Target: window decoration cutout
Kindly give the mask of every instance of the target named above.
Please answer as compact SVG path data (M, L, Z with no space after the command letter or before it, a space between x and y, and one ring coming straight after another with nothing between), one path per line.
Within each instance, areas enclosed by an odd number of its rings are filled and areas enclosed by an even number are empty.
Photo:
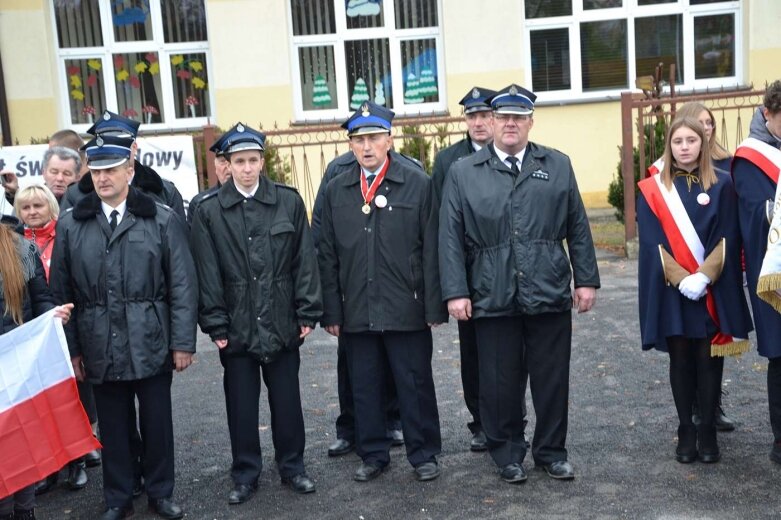
M366 83L363 78L358 78L355 85L351 98L350 109L357 110L364 102L369 100L369 96L367 87Z
M191 54L178 54L171 56L171 69L177 118L189 118L202 117L209 114L207 72L206 68L205 53L193 53Z
M313 87L313 93L312 104L316 107L321 108L325 108L330 106L332 102L332 98L326 80L322 75L318 75L315 79Z
M348 17L369 16L375 16L380 14L381 10L381 0L346 0L346 13Z
M404 100L405 104L414 104L423 103L424 101L423 97L420 92L420 86L419 82L417 78L414 74L410 73L407 78L404 96Z
M377 81L375 85L375 95L374 102L378 105L382 106L385 105L386 100L385 98L384 87L381 82Z
M102 63L100 59L94 58L88 59L74 59L66 60L64 65L68 83L69 109L73 123L92 124L96 113L101 113L106 106L102 76Z

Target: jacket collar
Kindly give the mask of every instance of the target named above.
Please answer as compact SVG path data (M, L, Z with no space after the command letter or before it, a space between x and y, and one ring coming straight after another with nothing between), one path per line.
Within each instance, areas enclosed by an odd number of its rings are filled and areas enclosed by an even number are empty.
M233 179L230 179L219 189L218 198L222 207L227 208L239 204L245 200L245 196L240 193L236 188ZM277 196L274 183L265 176L261 175L259 181L259 185L253 197L257 201L267 204L275 204Z
M393 159L389 153L388 158L390 162L384 180L391 181L397 183L404 183L404 178L401 165L399 159ZM352 169L343 175L342 182L343 186L352 186L357 184L360 182L361 172L361 167L356 161Z
M134 163L134 175L132 181L132 185L144 192L151 192L157 194L162 194L164 188L162 178L152 169L145 166L136 160ZM91 175L88 173L81 177L78 183L78 188L82 193L87 194L95 191Z
M157 208L154 200L131 185L128 192L126 211L138 217L146 218L155 216L157 212ZM101 205L101 200L94 190L76 203L73 212L73 218L77 220L87 220L95 217L102 212Z
M43 226L39 228L32 228L24 227L24 233L25 237L32 240L33 238L38 239L46 240L55 236L55 230L57 222L57 218L52 218L48 223Z

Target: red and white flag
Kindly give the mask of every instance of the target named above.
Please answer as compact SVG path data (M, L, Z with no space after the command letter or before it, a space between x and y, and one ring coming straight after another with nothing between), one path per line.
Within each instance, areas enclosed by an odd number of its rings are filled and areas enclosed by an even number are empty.
M57 471L70 461L100 447L91 430L88 418L81 404L61 321L51 311L0 336L0 497L5 497Z

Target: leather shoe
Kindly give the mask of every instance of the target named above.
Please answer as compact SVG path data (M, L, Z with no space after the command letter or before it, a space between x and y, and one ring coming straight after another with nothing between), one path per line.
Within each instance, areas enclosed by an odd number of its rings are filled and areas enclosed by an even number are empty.
M474 452L481 452L487 450L487 440L484 432L481 430L473 434L470 444L470 450Z
M525 482L528 477L521 463L511 463L501 468L500 475L502 479L506 482L514 484L519 484Z
M100 518L103 520L120 520L131 517L135 513L132 505L124 507L111 507L106 509Z
M282 484L290 487L294 491L299 494L308 494L316 491L314 481L304 473L299 474L291 477L282 478Z
M183 517L183 512L181 507L171 500L171 498L162 498L158 499L149 499L148 502L149 509L164 519L171 520L179 519Z
M232 505L242 504L251 498L257 490L257 484L236 484L233 490L229 494L228 503Z
M68 464L68 476L66 480L69 489L74 490L78 490L82 489L86 486L88 479L85 467L85 463L82 459L77 461L73 461Z
M430 462L425 462L418 465L414 468L416 479L419 481L427 481L436 479L440 474L440 470L437 461L428 461Z
M556 461L543 467L549 476L554 479L563 480L571 480L575 478L574 470L571 464L567 461Z
M84 462L88 468L100 466L102 461L100 452L97 450L92 450L84 456Z
M34 492L36 496L41 495L49 491L54 488L57 483L58 479L58 472L55 472L35 484Z
M391 441L391 446L397 447L404 445L404 438L402 430L398 429L388 431L388 436Z
M144 492L144 480L142 476L137 476L139 477L134 477L134 480L132 494L133 498L137 498L141 496Z
M374 479L381 474L384 469L385 468L366 463L362 463L362 464L356 471L354 475L354 480L360 482L367 482Z
M341 438L337 438L335 442L329 446L328 451L328 456L335 457L347 454L354 450L354 443L347 440Z

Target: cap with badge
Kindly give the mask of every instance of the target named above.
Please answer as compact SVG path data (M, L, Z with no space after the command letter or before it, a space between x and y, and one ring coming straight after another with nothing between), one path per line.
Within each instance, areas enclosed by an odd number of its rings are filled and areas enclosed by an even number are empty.
M359 135L385 133L389 134L391 131L391 122L395 116L394 112L371 101L366 101L361 106L350 118L341 125L347 131L348 137Z
M107 135L135 139L137 135L141 123L132 119L120 115L109 111L106 109L100 117L86 132L92 135Z
M491 97L488 101L495 113L500 114L531 115L534 111L534 102L536 99L536 95L530 91L516 84L513 84L501 90Z
M480 87L474 87L471 91L460 100L459 104L463 106L465 115L470 113L493 110L488 100L497 93L496 91Z
M225 132L216 145L222 140L220 147L224 155L247 150L257 150L261 152L265 151L265 145L266 135L251 128L241 123L240 122L226 132Z
M109 135L99 135L81 147L80 150L86 151L87 161L88 167L93 170L109 169L120 165L129 160L131 155L131 148L133 144L132 138Z
M223 157L225 150L224 151L225 138L228 132L224 132L210 147L209 150L213 152L217 157Z

